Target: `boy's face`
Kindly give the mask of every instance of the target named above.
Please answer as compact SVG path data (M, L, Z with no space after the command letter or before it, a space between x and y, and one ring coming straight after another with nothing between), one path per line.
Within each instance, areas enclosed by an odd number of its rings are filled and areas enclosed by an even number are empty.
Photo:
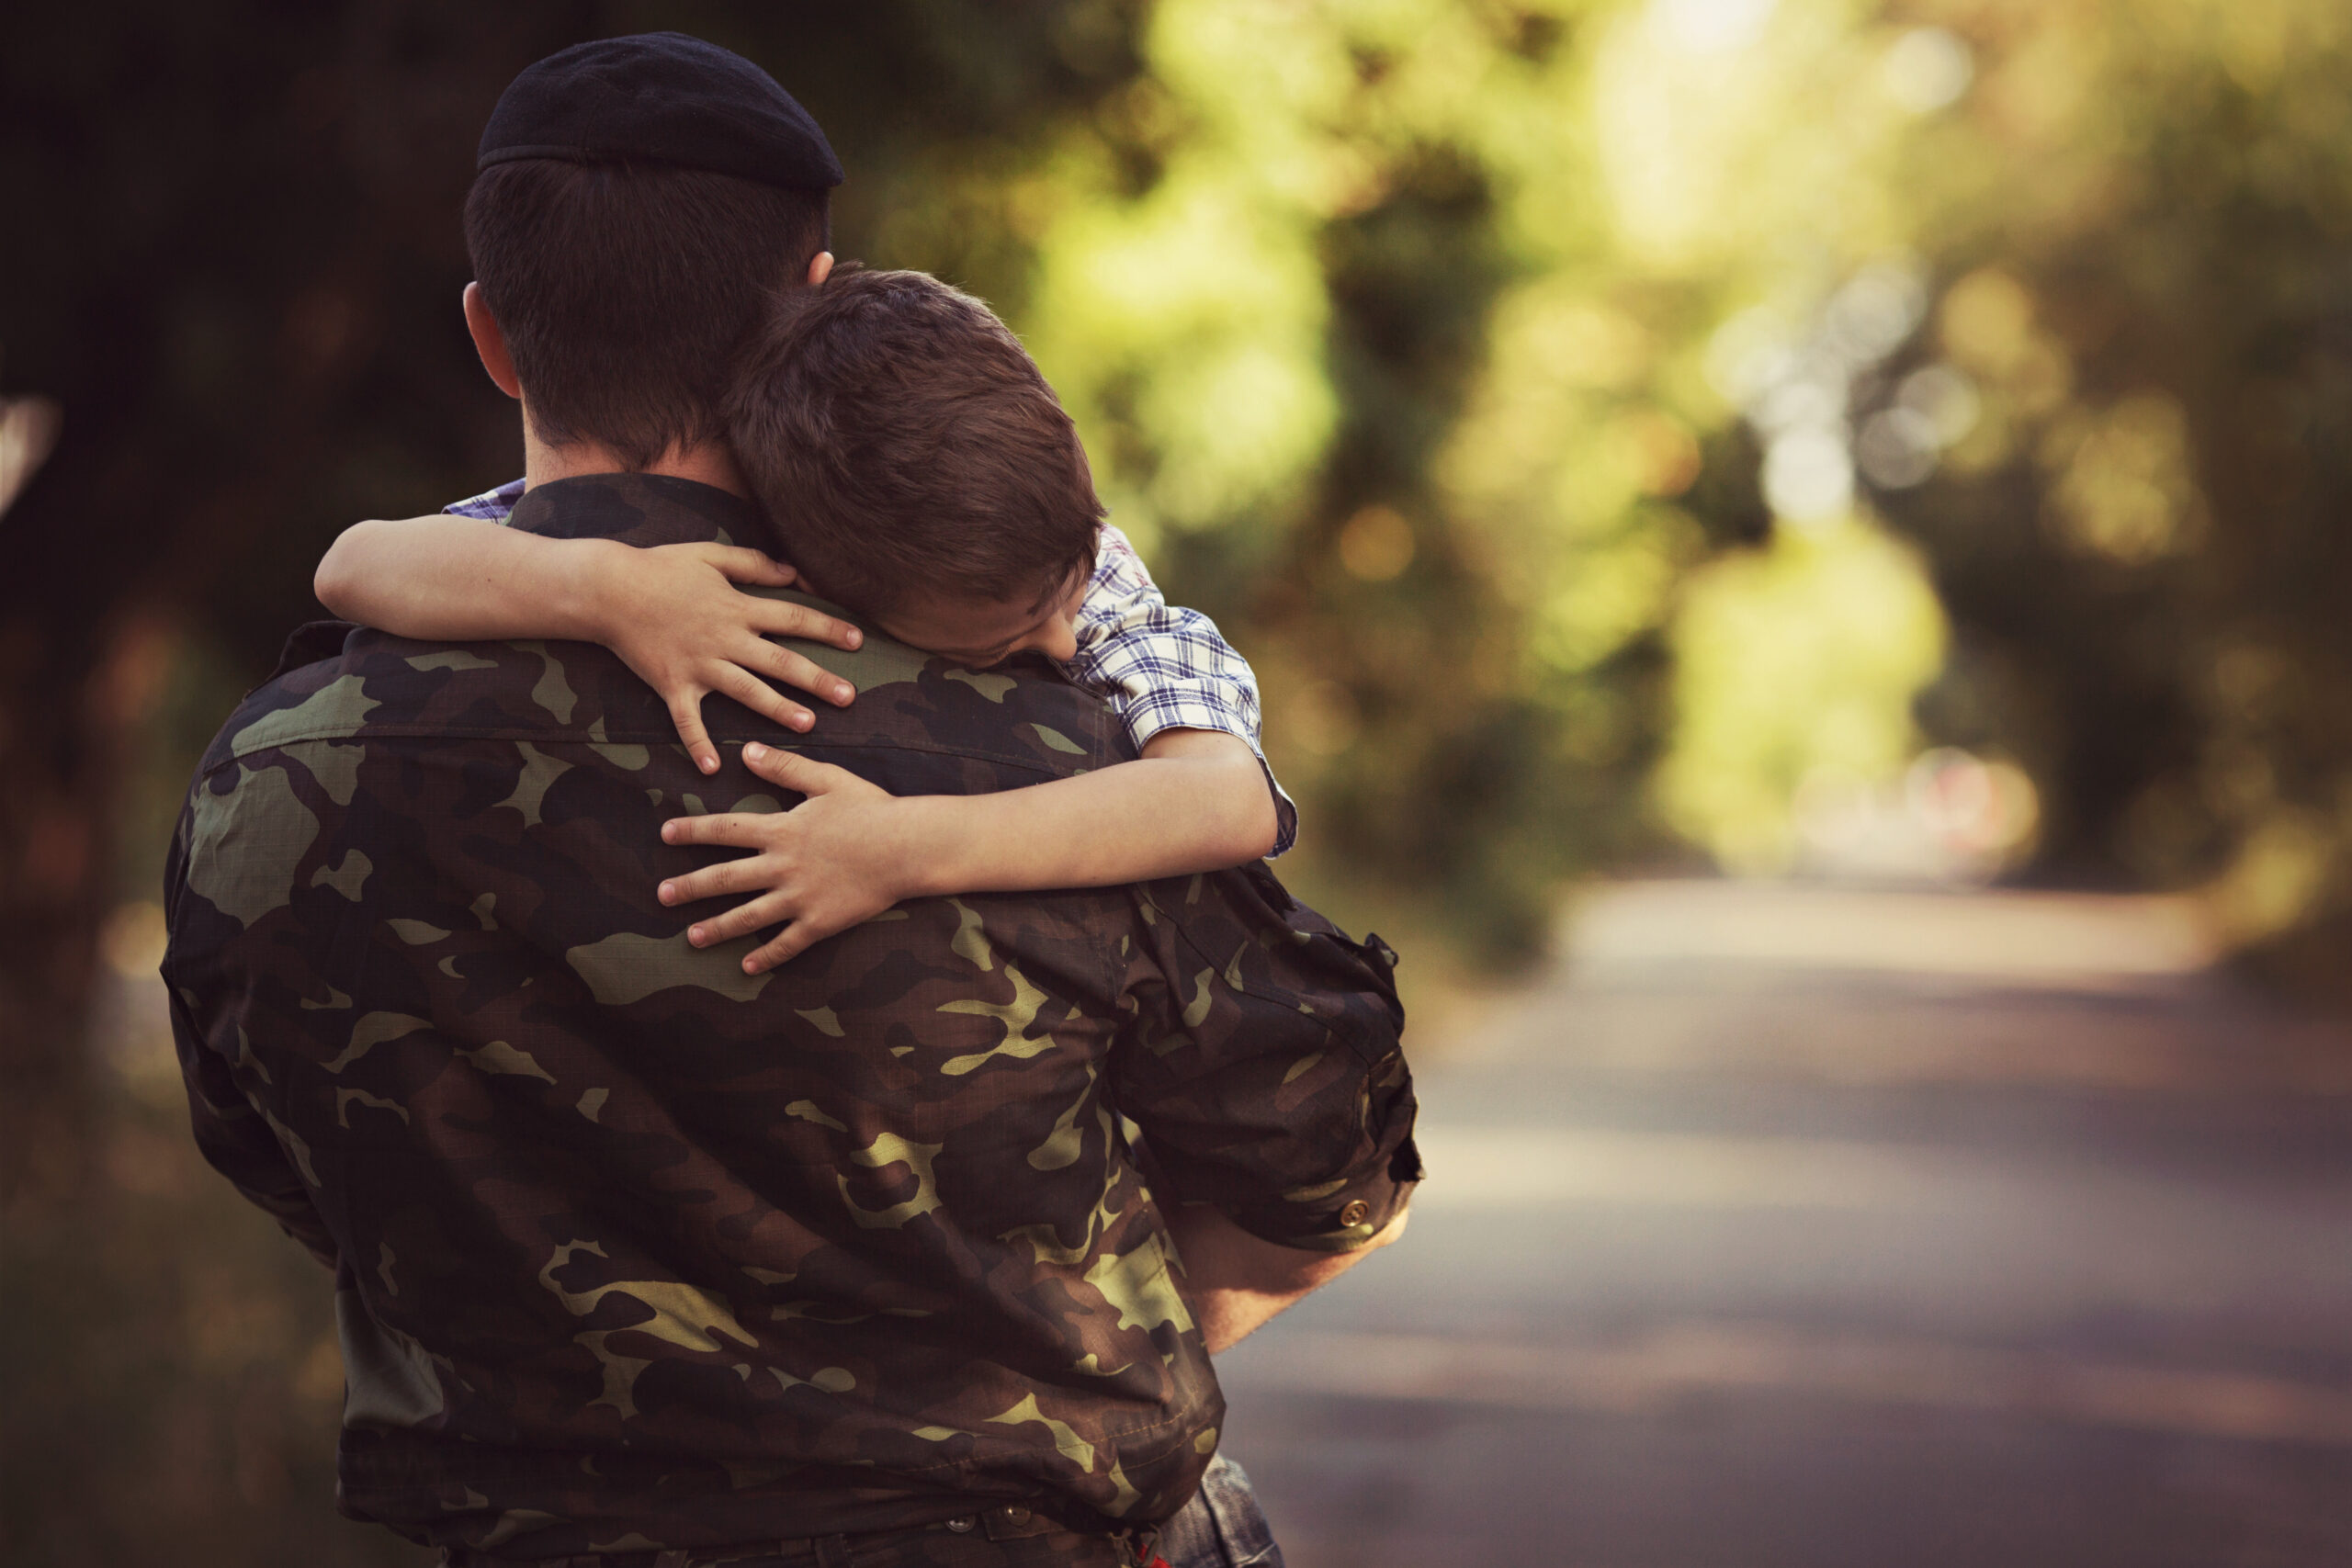
M1035 650L1064 662L1076 657L1076 619L1090 575L1080 570L1039 598L995 601L928 593L910 594L895 610L873 617L881 629L900 642L924 651L952 657L969 668L986 668L1023 651Z

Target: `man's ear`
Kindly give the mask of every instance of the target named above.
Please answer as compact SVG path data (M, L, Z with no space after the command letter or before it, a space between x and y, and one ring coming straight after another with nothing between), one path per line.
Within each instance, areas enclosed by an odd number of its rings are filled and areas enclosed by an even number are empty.
M834 258L831 253L821 251L810 259L806 280L808 287L814 288L825 282L834 266Z
M476 281L468 283L463 293L463 310L468 327L486 373L506 396L518 399L523 395L504 336Z

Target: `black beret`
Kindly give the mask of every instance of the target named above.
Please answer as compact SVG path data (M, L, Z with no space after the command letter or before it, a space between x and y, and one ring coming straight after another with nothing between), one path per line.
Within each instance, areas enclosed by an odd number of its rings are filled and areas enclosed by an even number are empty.
M478 169L511 160L546 158L584 163L643 159L727 175L784 188L822 190L842 184L843 173L821 129L801 106L756 64L716 45L673 31L580 43L525 68L503 94L486 126L479 148Z

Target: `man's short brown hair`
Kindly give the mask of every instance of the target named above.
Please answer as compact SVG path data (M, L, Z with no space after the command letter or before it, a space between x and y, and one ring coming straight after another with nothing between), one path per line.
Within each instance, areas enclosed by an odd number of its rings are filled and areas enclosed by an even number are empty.
M720 409L735 358L778 290L790 290L829 243L829 193L788 190L725 175L646 163L582 163L528 158L492 164L475 180L465 207L465 234L476 278L508 345L538 436L555 446L591 441L609 447L629 469L647 468L673 446L691 446L724 435Z
M1092 565L1102 509L1074 424L1019 340L978 299L922 273L849 267L819 287L780 296L745 358L726 414L739 464L797 562L826 593L868 614L893 610L911 592L942 592L994 600L1039 599Z

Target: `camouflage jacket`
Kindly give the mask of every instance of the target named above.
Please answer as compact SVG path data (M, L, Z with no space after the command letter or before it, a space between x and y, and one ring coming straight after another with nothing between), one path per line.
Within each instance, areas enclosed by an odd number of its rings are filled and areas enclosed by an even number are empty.
M745 943L697 953L655 887L713 854L659 841L670 814L785 807L734 763L705 779L676 743L661 702L605 650L568 642L435 646L342 627L243 702L199 765L166 874L171 1003L198 1144L214 1166L334 1269L347 1385L340 1461L342 1506L416 1539L521 1557L725 1544L922 1524L1014 1497L1083 1521L1151 1521L1182 1505L1214 1450L1223 1403L1126 1123L1143 1130L1162 1201L1206 1201L1262 1237L1307 1249L1359 1247L1400 1208L1418 1168L1389 955L1295 904L1262 867L1121 889L911 901L757 978L738 967ZM869 633L860 652L807 649L857 684L859 698L801 738L716 698L707 717L722 750L750 739L804 750L901 794L987 792L1060 777L1130 756L1111 710L1034 664L975 672ZM639 544L760 535L757 514L723 492L679 480L598 476L532 491L517 526Z

